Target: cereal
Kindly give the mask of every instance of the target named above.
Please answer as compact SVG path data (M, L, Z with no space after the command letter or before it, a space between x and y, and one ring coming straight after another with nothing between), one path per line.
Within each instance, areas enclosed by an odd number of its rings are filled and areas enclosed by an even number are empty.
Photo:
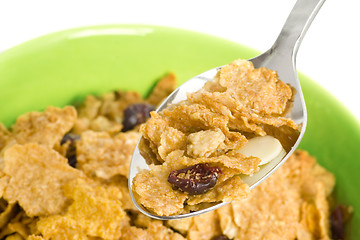
M272 239L303 239L306 237L313 239L329 239L329 221L328 204L326 200L330 193L326 190L334 186L334 179L333 175L323 169L305 152L297 151L280 169L265 181L251 191L247 199L237 202L231 203L232 213L230 216L225 214L223 209L217 209L223 231L229 238L240 239L261 239L265 238ZM316 218L316 214L322 214L321 220ZM318 173L320 167L321 174Z
M3 172L0 171L0 198L3 197L4 192L6 187L7 187L9 180L10 179L8 175L7 177ZM1 166L0 169L4 168L3 167L2 165L4 164L2 159L0 166Z
M33 112L20 116L12 127L14 137L19 144L29 143L30 142L37 143L51 147L60 142L65 133L66 133L73 127L76 120L77 116L76 110L72 107L69 106L62 109L52 107L48 107L44 112Z
M167 165L163 170L169 173L168 181L175 187L171 194L187 193L189 200L184 202L183 213L187 204L191 205L236 200L247 195L248 191L237 175L242 174L250 175L259 170L260 159L254 156L246 157L236 151L246 145L249 139L256 136L264 136L268 134L278 137L280 141L288 151L297 139L299 133L297 125L290 119L284 117L289 110L292 104L294 92L290 86L279 80L276 72L265 68L255 69L251 62L244 60L237 60L220 69L214 79L207 82L203 88L193 93L188 93L187 100L169 106L164 110L158 113L151 113L151 119L140 128L144 138L139 145L140 152L149 164L156 164ZM171 174L182 169L189 169L184 167L199 166L198 164L211 164L219 168L220 172L224 169L227 174L222 176L220 181L213 181L205 187L199 187L195 181L185 184L183 180L174 178ZM142 190L139 181L134 192L139 191L143 194L147 191L152 191L149 183L145 183ZM160 215L161 210L157 212L158 207L150 207L148 202L139 201L142 205ZM159 198L157 204L166 202L164 195L156 194ZM152 171L149 175L162 179ZM228 194L223 194L226 188L230 190ZM146 170L138 174L148 175ZM237 190L232 188L237 188L236 182L240 186ZM193 195L203 194L204 197ZM238 171L228 171L229 168Z
M187 197L187 195L183 193L178 193L172 189L171 185L165 180L153 175L148 171L147 171L142 174L137 175L133 183L137 199L145 206L157 212L161 212L163 214L175 214L180 212ZM160 197L163 201L158 201ZM143 189L145 185L147 188Z
M17 205L15 204L7 204L7 203L4 199L0 199L0 229L4 228L9 221L16 215L17 209ZM2 205L4 206L1 206Z
M119 132L123 128L122 123L124 116L123 111L131 104L139 103L143 101L140 95L135 92L131 92L116 91L104 94L100 97L91 96L87 96L83 104L78 108L79 116L74 127L73 132L79 134L86 130L102 131L106 131L112 134Z
M221 230L218 223L218 217L216 213L217 212L211 211L213 212L206 213L198 216L194 218L188 232L187 237L190 240L206 240L216 236L220 234Z
M36 223L37 219L28 217L19 207L15 205L15 209L13 218L7 223L5 227L0 228L0 238L3 239L4 237L9 235L12 236L16 235L19 239L25 239L31 234L37 232L35 228Z
M31 235L26 239L29 240L44 240L44 238L40 236L32 235Z
M104 239L118 239L121 235L121 229L127 223L126 215L122 208L120 200L121 198L121 194L119 190L114 187L105 188L94 183L89 183L82 179L76 179L65 185L64 190L66 196L73 199L73 203L69 206L65 215L55 215L43 218L40 219L37 225L45 239L53 238L64 239L87 239L87 236L96 237L100 237Z
M239 176L235 176L227 179L219 184L209 191L201 195L194 195L190 197L186 204L193 205L205 202L218 202L222 200L228 202L232 200L239 200L243 199L247 197L249 192L249 186L243 182Z
M177 83L177 78L175 74L173 73L169 73L169 74L162 78L156 85L149 96L146 100L149 103L156 106L157 105L163 101L166 97L176 89Z
M6 144L9 138L10 134L10 133L5 126L1 123L0 124L0 153L2 149L2 147L3 149Z
M133 227L124 228L121 239L126 240L141 240L146 239L173 240L185 240L185 238L181 235L164 226L161 222L155 221L150 223L148 227L145 229Z
M10 177L8 184L4 192L4 198L11 203L17 202L25 211L28 216L41 216L60 213L66 208L67 202L67 198L63 195L62 188L64 184L73 179L83 176L81 172L69 166L66 158L65 158L55 151L45 146L34 143L28 143L24 145L14 145L5 151L4 156L4 173Z
M235 116L241 112L232 111L238 100L223 94L227 87L219 84L207 84L208 92L190 95L191 101L199 103L194 108L184 105L177 108L177 114L167 112L167 117L152 113L160 124L153 123L154 128L142 127L153 143L145 140L143 151L151 157L154 164L142 175L136 177L135 187L140 186L137 198L147 206L165 215L194 211L212 206L218 201L239 199L214 211L194 217L178 220L158 221L141 214L132 203L129 192L127 175L131 154L140 135L137 125L132 131L120 132L124 109L133 103L150 102L155 105L174 87L174 76L170 75L161 80L148 100L142 99L138 93L116 91L97 97L91 96L74 112L73 107L49 108L43 113L31 113L21 116L13 131L0 126L0 205L0 239L57 240L70 239L84 239L88 240L115 239L205 240L278 239L292 240L299 239L330 239L329 199L335 183L333 175L318 165L316 160L303 151L296 151L278 171L250 192L248 186L241 181L239 174L251 174L257 171L260 159L244 156L233 149L247 143L247 138L256 135L267 134L279 137L283 145L290 139L296 139L296 132L291 124L281 117L276 121L268 116L241 113L242 123L235 122ZM215 186L206 193L198 195L189 195L173 188L167 179L171 171L189 167L197 164L205 164L222 169ZM194 126L180 129L170 121L177 119L177 115ZM285 105L279 101L278 106L261 111L283 111ZM77 164L70 166L68 156L80 158ZM166 196L165 201L157 201L162 195ZM212 128L209 123L216 124L217 128ZM208 142L207 135L214 140Z
M131 131L124 133L119 133L113 137L108 132L97 132L88 130L82 133L80 140L76 142L77 163L77 167L90 177L97 177L103 179L108 179L119 174L127 177L132 154L138 141L140 134L137 132Z
M220 85L228 93L241 103L239 106L242 107L245 112L249 111L257 114L268 115L283 115L286 109L288 102L292 97L292 89L283 82L279 80L276 72L262 67L256 70L250 61L240 60L236 60L221 69L218 74L216 83Z

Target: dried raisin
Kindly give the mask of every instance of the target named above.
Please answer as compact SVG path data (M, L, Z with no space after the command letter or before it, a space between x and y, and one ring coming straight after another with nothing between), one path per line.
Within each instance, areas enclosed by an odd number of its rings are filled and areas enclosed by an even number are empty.
M330 217L331 230L332 234L332 238L336 240L340 240L345 239L344 223L344 219L343 208L341 205L338 205L333 211Z
M80 138L80 136L76 134L72 133L67 133L63 138L60 143L62 145L69 141L70 141L66 154L67 160L68 158L68 163L71 167L75 168L77 163L76 150L75 141L79 140Z
M214 187L220 174L222 173L219 167L211 167L207 164L197 164L183 169L171 171L168 177L168 182L172 184L176 188L193 195L202 194L208 191L213 187Z
M155 110L155 107L152 105L144 103L140 103L136 104L133 104L128 107L124 110L124 118L122 123L123 127L122 131L124 132L132 129L137 125L145 122L150 116L150 112Z
M66 143L68 141L70 141L72 143L76 142L75 141L80 139L80 136L76 134L72 133L68 133L66 134L65 134L60 143L60 145L62 145Z

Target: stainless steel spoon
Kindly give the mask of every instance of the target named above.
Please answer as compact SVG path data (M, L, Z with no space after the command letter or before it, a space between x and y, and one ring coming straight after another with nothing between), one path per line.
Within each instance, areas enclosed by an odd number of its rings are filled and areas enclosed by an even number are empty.
M292 85L297 90L292 111L287 117L289 117L302 126L300 134L295 144L284 158L272 161L268 164L261 167L261 170L251 176L247 176L241 179L249 185L251 190L268 177L284 163L297 147L303 137L305 131L307 120L306 108L301 88L296 71L295 62L297 51L306 32L312 21L321 7L325 0L297 0L277 39L271 48L264 53L250 60L256 68L261 67L265 67L274 70L276 70L281 80ZM223 202L208 208L186 214L167 216L158 216L151 213L137 203L133 195L132 188L133 179L140 169L149 169L145 159L141 156L137 145L133 155L130 167L128 184L131 197L133 202L140 212L152 218L163 220L176 219L191 217L211 211L227 204L229 202ZM213 79L217 72L222 67L217 67L201 74L193 78L186 82L174 91L159 107L156 111L158 112L163 110L170 104L174 104L186 99L186 93L190 92L194 92L200 89L206 81Z

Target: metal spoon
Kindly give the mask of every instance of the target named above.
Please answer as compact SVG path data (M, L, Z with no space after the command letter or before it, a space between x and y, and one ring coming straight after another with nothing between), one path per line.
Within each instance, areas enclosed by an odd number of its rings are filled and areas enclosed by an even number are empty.
M295 4L278 37L273 46L266 52L250 60L256 68L261 67L265 67L272 70L276 70L281 80L292 85L297 90L292 111L288 116L298 124L302 125L299 137L294 145L284 158L276 159L265 165L256 173L251 176L247 176L241 179L249 185L251 190L268 177L284 163L297 147L303 137L307 123L306 108L295 66L295 58L301 42L308 28L325 0L298 0ZM152 218L163 220L178 219L195 216L201 214L211 211L227 204L229 202L223 202L208 208L193 212L179 215L165 216L158 216L151 213L137 203L133 195L132 188L133 179L140 170L149 168L145 160L141 155L137 146L133 154L130 167L128 184L131 197L133 202L140 212ZM213 78L221 67L217 67L201 74L193 78L186 82L174 91L159 107L156 111L158 112L163 110L170 104L176 103L186 99L186 93L190 92L194 92L200 89L206 81L214 79Z

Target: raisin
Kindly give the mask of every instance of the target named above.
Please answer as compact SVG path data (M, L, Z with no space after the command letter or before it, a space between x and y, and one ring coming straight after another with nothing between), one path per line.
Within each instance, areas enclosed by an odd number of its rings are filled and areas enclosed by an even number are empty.
M211 239L212 240L231 240L225 235L218 235L220 236L216 236Z
M202 194L208 191L213 187L214 187L220 174L222 173L219 167L211 167L207 164L198 164L179 170L171 171L168 177L168 182L172 184L176 188L193 195Z
M80 139L80 136L76 134L72 133L68 133L66 134L65 134L60 143L60 145L62 145L66 143L68 141L70 141L72 143L76 142L75 141Z
M124 132L132 129L137 125L145 122L150 116L150 112L155 110L155 107L152 105L144 103L140 103L136 104L133 104L127 107L124 111L123 127L122 131Z
M70 141L66 154L67 160L68 158L68 163L71 167L76 168L77 161L76 152L76 148L75 141L79 140L80 138L80 136L76 134L71 133L67 133L63 138L60 143L62 145L69 141Z
M332 234L332 239L339 240L345 239L344 222L344 214L343 207L340 205L338 205L333 211L330 217L331 230Z

